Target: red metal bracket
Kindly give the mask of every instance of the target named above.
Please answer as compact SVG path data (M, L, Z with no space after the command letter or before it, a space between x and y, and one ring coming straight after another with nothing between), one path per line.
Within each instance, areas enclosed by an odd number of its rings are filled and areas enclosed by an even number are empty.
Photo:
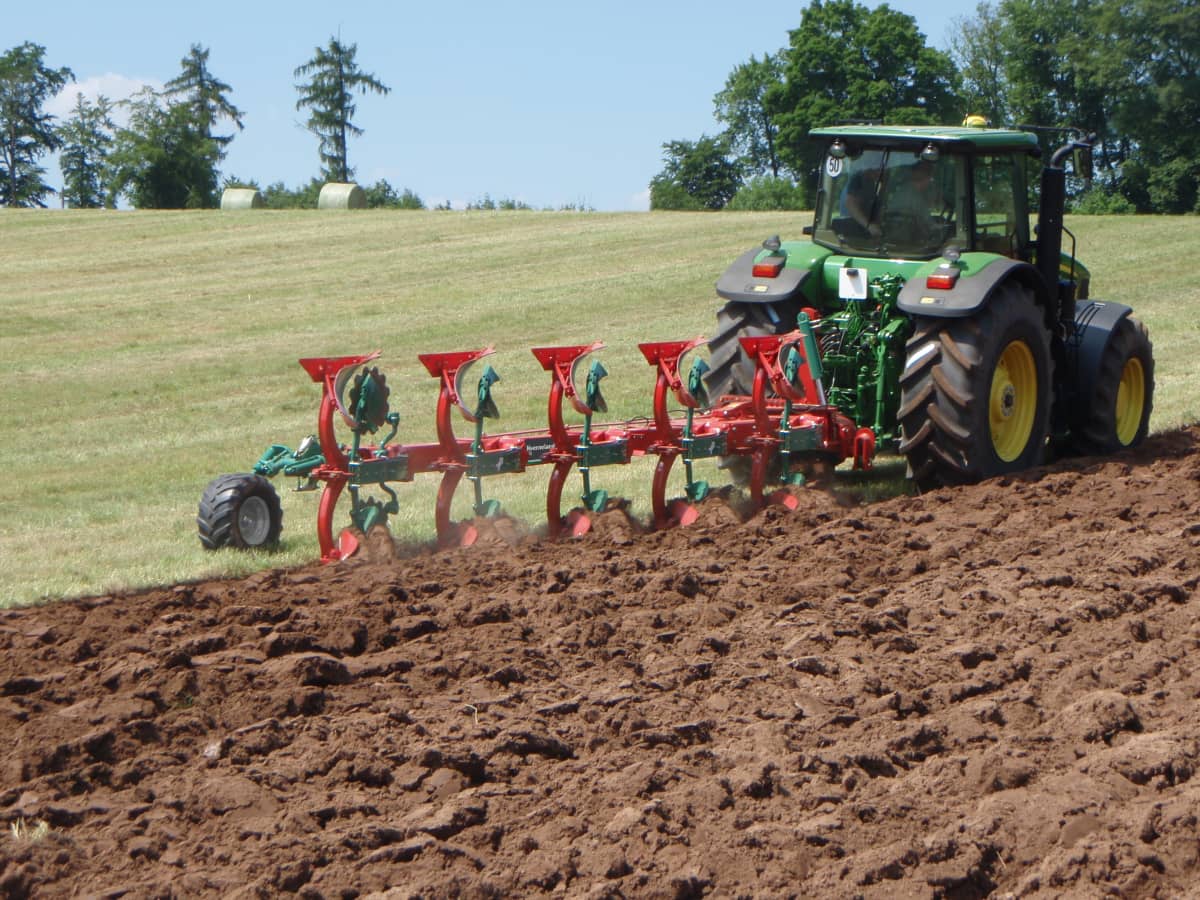
M342 369L348 366L356 366L373 360L379 357L382 352L378 350L364 355L333 357L305 358L299 360L299 364L307 371L314 382L320 382L333 379Z
M646 361L658 370L653 401L654 419L659 438L664 443L677 445L677 434L671 422L667 406L668 390L682 406L695 409L701 405L690 393L680 377L679 370L682 359L687 353L706 342L705 337L699 336L689 341L649 342L638 345Z
M490 345L480 350L474 351L422 354L417 357L432 376L441 379L441 390L450 402L458 406L463 417L469 422L474 423L476 419L473 411L462 402L463 390L461 380L470 364L495 352L494 346Z
M563 418L562 401L566 397L577 412L586 416L592 412L580 397L575 382L576 371L580 364L588 355L606 347L603 342L597 341L588 345L534 348L531 352L546 371L552 372L552 381L548 404L548 420L550 430L558 452L574 454L575 440L570 434Z
M818 392L809 368L803 335L797 330L787 334L740 338L739 342L745 351L767 375L771 387L778 395L795 403L818 405ZM800 354L802 365L799 371L801 382L799 391L787 378L783 371L785 355L793 348Z
M349 477L349 460L339 444L334 431L334 416L340 410L337 381L340 373L371 361L382 355L380 350L368 354L338 357L303 358L298 361L312 380L322 385L322 396L318 414L318 437L325 463L311 474L314 478L324 483L317 519L318 540L323 563L339 560L343 554L332 538L332 522L334 509Z
M476 423L474 412L463 403L461 379L470 364L494 353L494 347L489 345L481 350L425 354L418 357L431 376L440 379L440 386L436 419L438 438L446 457L465 463L465 459L453 432L451 409L456 405L467 422Z

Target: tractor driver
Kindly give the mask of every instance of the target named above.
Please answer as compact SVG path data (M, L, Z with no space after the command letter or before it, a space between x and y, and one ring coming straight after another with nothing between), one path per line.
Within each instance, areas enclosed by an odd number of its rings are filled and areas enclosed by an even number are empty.
M936 180L934 163L926 160L920 160L913 165L891 172L888 179L884 209L885 216L899 216L920 223L928 223L931 217L939 215L944 208L944 200Z

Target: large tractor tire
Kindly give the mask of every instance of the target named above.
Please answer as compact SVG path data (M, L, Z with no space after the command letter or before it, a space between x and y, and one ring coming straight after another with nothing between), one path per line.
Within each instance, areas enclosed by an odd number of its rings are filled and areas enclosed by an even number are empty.
M1029 290L1012 281L1002 286L980 311L968 318L916 318L914 335L907 342L907 362L901 378L901 452L907 457L913 479L921 489L967 483L1035 466L1042 461L1049 426L1052 397L1052 360L1049 335L1042 313Z
M197 522L200 541L206 549L214 550L227 545L238 548L251 549L273 545L278 541L282 527L282 509L280 500L271 482L261 476L253 474L231 474L220 476L208 484L200 501Z
M753 361L746 356L738 342L738 338L765 336L790 332L796 327L795 311L782 310L777 306L729 301L719 310L717 318L717 334L709 341L710 369L705 379L708 393L712 401L725 394L748 395L752 391L755 369Z
M1154 369L1152 346L1146 327L1137 319L1128 316L1119 322L1101 358L1098 376L1092 385L1083 387L1079 401L1073 410L1070 435L1071 450L1083 455L1106 455L1136 446L1146 438L1153 403Z

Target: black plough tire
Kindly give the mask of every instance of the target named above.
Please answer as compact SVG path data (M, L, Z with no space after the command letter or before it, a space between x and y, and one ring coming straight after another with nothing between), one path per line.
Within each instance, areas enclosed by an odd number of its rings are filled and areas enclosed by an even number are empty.
M1028 289L1011 282L1001 286L982 309L969 318L915 317L915 330L906 347L906 367L901 377L901 453L907 457L912 477L921 489L968 483L1037 465L1043 460L1051 413L1053 362L1043 315Z
M722 394L751 394L755 369L753 361L746 357L737 340L741 337L753 337L787 333L796 327L795 313L776 309L780 316L780 322L773 321L765 304L740 303L731 301L719 310L717 317L717 334L709 341L710 369L705 378L706 387L710 398L714 403Z
M249 549L273 545L278 541L282 528L282 508L278 495L270 481L261 476L253 474L229 474L220 476L208 484L200 500L197 522L200 541L205 548L213 550L226 546Z
M1152 345L1146 327L1137 318L1127 317L1119 322L1103 354L1097 379L1093 385L1083 387L1071 421L1070 451L1083 455L1107 455L1139 445L1146 438L1153 404L1154 368Z

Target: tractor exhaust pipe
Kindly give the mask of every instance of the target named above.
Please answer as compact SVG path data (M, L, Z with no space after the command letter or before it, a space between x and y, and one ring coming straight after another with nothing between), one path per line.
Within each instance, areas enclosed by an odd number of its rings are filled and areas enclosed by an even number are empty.
M1055 151L1042 173L1037 231L1038 236L1036 266L1058 307L1058 320L1068 327L1074 320L1074 285L1063 285L1060 275L1060 265L1066 193L1066 175L1064 164L1067 157L1073 157L1077 174L1090 180L1091 141L1090 137L1081 141L1071 141Z

